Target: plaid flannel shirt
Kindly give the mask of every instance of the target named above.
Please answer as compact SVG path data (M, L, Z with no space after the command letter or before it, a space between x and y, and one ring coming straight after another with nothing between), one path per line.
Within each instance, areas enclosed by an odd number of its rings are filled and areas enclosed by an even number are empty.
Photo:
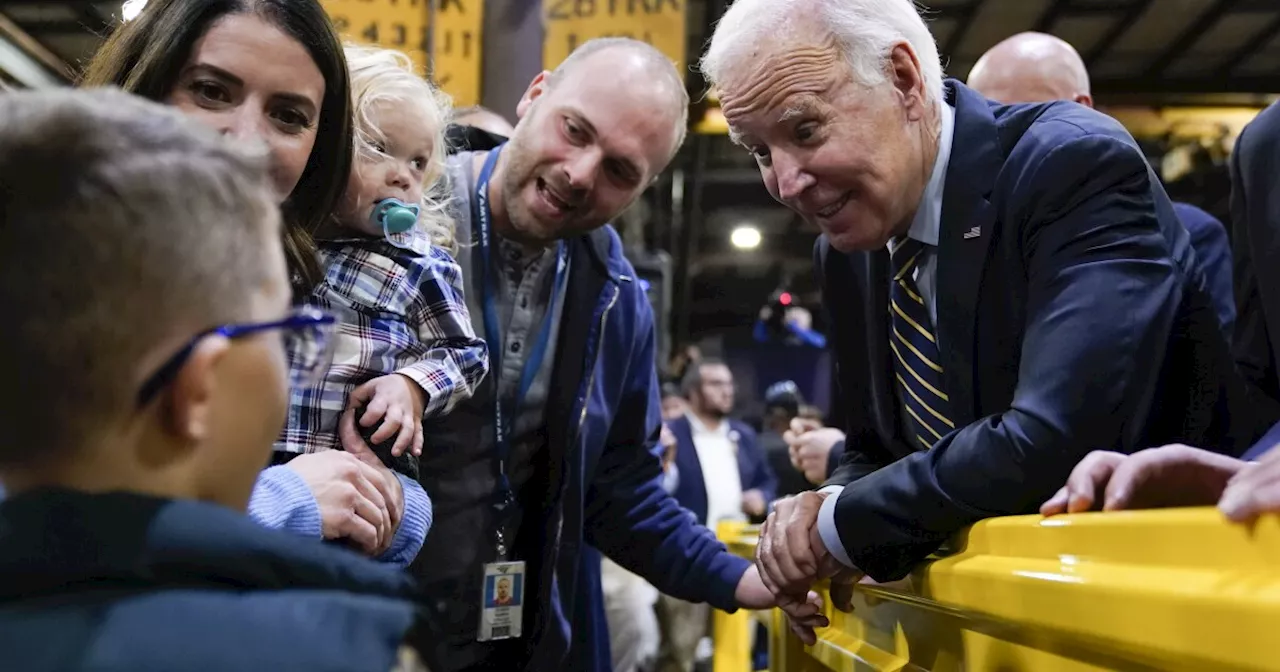
M331 313L337 318L333 362L325 379L314 386L292 389L286 424L274 447L278 452L307 453L341 448L336 427L353 389L379 376L400 373L415 381L426 393L424 419L448 413L458 402L471 396L489 369L486 341L476 336L464 298L461 269L449 254L434 246L425 235L415 230L400 236L412 249L400 249L379 238L319 241L324 278L306 302Z

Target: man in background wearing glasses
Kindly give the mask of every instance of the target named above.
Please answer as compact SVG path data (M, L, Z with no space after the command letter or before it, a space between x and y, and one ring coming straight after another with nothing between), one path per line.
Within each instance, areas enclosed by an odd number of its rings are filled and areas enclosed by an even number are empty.
M0 508L0 649L13 669L391 669L403 665L399 643L416 619L408 577L347 552L258 525L243 513L285 414L291 371L304 377L326 368L322 334L333 318L317 312L291 310L277 208L269 193L265 164L191 128L177 112L115 92L60 91L0 96L0 311L6 322L0 354L0 378L9 388L0 415L6 434L0 449L0 478L10 491ZM288 367L282 340L304 333L313 347L302 352L309 365Z

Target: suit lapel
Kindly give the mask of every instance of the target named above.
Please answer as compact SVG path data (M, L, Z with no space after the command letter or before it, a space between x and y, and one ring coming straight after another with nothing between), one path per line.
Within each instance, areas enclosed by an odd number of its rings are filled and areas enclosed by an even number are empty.
M995 210L989 200L995 178L1003 163L998 142L996 123L986 100L957 82L946 83L948 99L955 107L955 125L950 158L944 188L937 265L937 328L951 409L951 418L958 427L973 423L978 412L973 386L976 371L975 352L975 330L981 281L992 239L996 234Z
M668 423L668 427L676 438L678 444L675 462L678 472L679 484L676 491L686 493L691 498L685 506L694 506L697 502L701 502L702 517L704 523L708 504L704 476L693 438L692 422L686 417L681 417Z

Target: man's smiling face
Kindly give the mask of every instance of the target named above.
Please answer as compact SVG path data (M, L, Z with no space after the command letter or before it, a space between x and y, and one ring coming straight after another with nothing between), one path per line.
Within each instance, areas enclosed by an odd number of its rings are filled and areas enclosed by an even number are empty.
M878 249L908 228L933 165L923 160L926 134L924 90L914 54L906 43L895 45L886 64L886 81L873 87L857 83L835 40L816 31L794 24L759 46L750 62L737 66L719 84L721 105L733 138L754 154L769 194L826 233L833 247L842 251Z

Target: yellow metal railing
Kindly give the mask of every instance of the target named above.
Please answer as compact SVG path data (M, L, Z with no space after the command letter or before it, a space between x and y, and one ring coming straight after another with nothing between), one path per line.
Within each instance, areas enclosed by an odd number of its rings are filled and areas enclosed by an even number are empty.
M955 553L931 560L902 582L891 585L862 585L855 593L853 614L844 614L827 607L832 626L820 631L818 644L808 648L791 635L780 612L769 613L770 669L775 672L815 672L821 670L1055 671L1078 670L1185 670L1189 671L1280 670L1280 518L1270 516L1250 526L1228 524L1214 509L1182 509L1125 513L1081 514L1047 519L1037 516L999 518L978 523L954 542ZM715 614L715 672L750 671L751 613ZM739 556L754 557L756 529L738 524L723 524L719 535Z

